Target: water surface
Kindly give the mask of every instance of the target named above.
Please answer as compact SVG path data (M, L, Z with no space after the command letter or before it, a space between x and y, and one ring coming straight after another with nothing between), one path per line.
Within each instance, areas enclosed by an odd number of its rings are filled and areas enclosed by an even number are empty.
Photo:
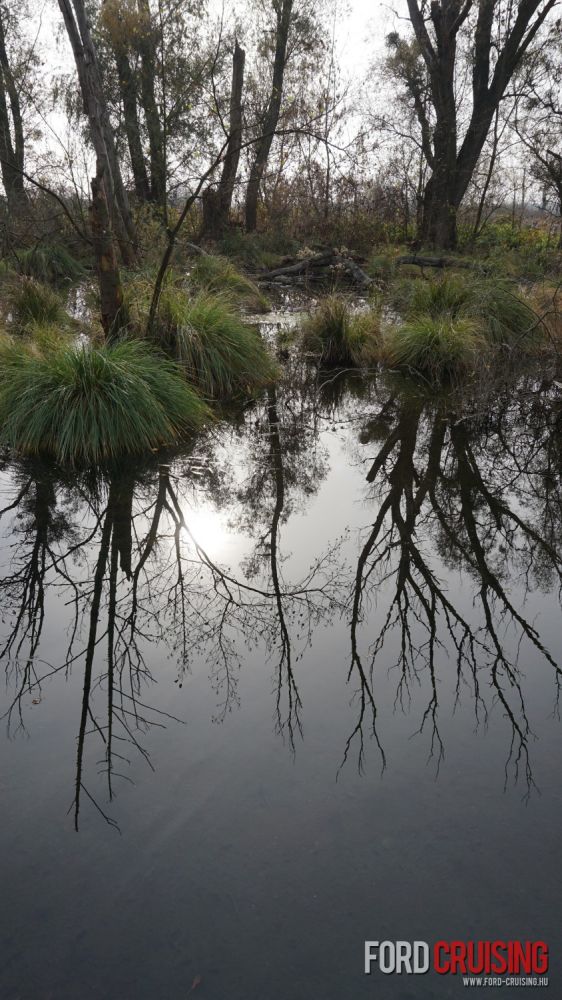
M483 401L451 397L429 402L422 391L376 377L318 377L289 358L286 382L191 444L184 452L95 474L65 475L40 462L4 463L1 473L3 726L2 769L2 1000L182 1000L195 991L204 1000L317 1000L462 996L458 978L363 976L363 940L543 939L551 945L551 994L560 989L560 729L562 524L562 409L556 384L528 375Z

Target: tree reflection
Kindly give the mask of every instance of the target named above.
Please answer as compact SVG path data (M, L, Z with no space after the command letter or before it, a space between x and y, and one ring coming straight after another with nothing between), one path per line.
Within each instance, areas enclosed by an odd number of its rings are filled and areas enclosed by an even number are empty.
M9 467L8 490L0 510L9 557L0 581L4 625L1 651L11 692L5 715L10 735L25 730L28 701L40 701L47 680L80 672L81 700L77 725L75 782L72 809L76 830L85 801L115 826L103 803L112 801L120 781L130 781L134 757L152 767L147 733L181 718L165 711L152 692L165 654L177 663L176 683L180 688L193 663L206 663L216 698L215 721L220 723L238 703L238 674L249 649L263 648L273 668L275 729L293 750L304 723L298 671L319 624L339 619L350 629L349 682L355 686L357 716L344 748L343 762L356 754L360 769L364 768L367 735L373 736L384 768L386 761L381 708L384 686L379 670L390 658L394 708L410 713L417 688L425 699L416 725L438 770L445 750L439 693L454 661L456 704L469 695L477 725L489 722L494 705L499 707L511 734L505 774L523 775L528 792L534 786L530 754L532 727L526 705L527 684L519 659L533 651L554 673L555 711L559 708L561 671L524 602L533 590L562 592L562 415L551 385L531 382L496 395L493 407L476 408L448 397L436 402L396 384L376 412L371 401L383 391L372 381L333 376L273 387L237 421L223 426L213 439L201 439L188 454L142 468L129 467L68 479L38 462ZM291 519L307 512L329 468L326 434L336 424L354 429L361 455L375 447L367 477L373 520L355 552L353 534L335 538L328 523L324 546L315 558L291 552ZM194 516L200 507L218 510L246 547L236 570L211 555ZM348 574L342 555L352 552L354 571Z
M14 481L15 493L0 514L12 519L9 530L18 537L12 563L1 582L9 631L1 651L14 692L5 715L11 734L24 728L24 704L27 696L39 701L42 685L55 675L83 670L83 686L78 730L75 790L72 809L77 830L82 801L85 796L112 826L116 822L106 813L87 776L93 751L87 751L92 740L101 745L103 756L97 763L106 779L109 802L113 799L116 780L131 780L127 772L133 750L153 767L143 737L151 727L181 720L150 704L148 693L154 678L153 652L167 646L177 660L179 686L194 657L204 658L210 665L212 682L220 699L215 721L221 721L237 700L237 673L243 650L262 640L277 663L277 711L280 732L288 732L291 743L300 725L300 699L294 673L288 619L316 621L334 612L336 573L328 556L316 561L297 583L286 584L280 570L279 533L286 497L284 464L279 435L274 390L266 401L273 490L268 571L254 580L236 575L211 558L190 525L190 511L194 498L190 477L183 474L182 466L161 465L143 474L126 468L68 488L46 468L20 469ZM58 615L62 606L68 609L66 654L58 663L48 663L40 654L46 616L46 593L56 593ZM285 693L289 705L284 716L282 705Z
M392 412L392 426L383 435L367 478L377 513L360 551L351 599L351 659L349 677L357 682L358 720L345 746L344 761L357 742L359 768L364 764L366 726L376 741L384 767L386 760L379 730L374 671L388 645L397 643L395 706L408 710L413 686L427 682L427 698L417 732L429 731L429 754L439 768L445 751L439 724L439 671L449 653L456 662L456 703L467 688L471 693L477 723L489 721L490 704L498 703L510 727L511 738L506 767L506 782L512 766L516 780L522 770L528 793L534 784L529 751L531 734L518 649L524 642L549 664L555 679L555 711L559 703L561 670L525 610L526 599L536 585L550 590L554 581L562 585L562 552L559 546L562 500L558 421L552 421L552 399L534 389L500 399L485 416L464 418L451 409L451 400L428 405L421 396L396 392L383 407L385 419ZM388 602L366 654L362 650L360 635L369 602L384 590ZM448 588L442 575L447 567L463 571L471 585L470 602L465 587ZM521 420L531 405L535 419L531 429ZM514 583L524 599L515 601L511 595ZM436 547L443 562L438 570L434 556ZM377 417L370 424L381 429Z

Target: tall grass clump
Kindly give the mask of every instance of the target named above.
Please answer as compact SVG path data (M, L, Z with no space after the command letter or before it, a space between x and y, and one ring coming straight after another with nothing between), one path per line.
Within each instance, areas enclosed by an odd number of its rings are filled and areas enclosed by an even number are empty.
M462 275L453 273L435 280L414 279L397 282L393 289L391 303L406 320L413 320L418 316L440 319L445 317L470 319L477 324L482 335L490 344L507 346L520 341L537 327L535 314L530 306L508 281L475 275Z
M473 281L457 274L447 274L442 278L427 280L423 278L401 279L394 284L391 294L391 304L399 313L408 318L421 314L437 318L445 314L454 317L464 312L471 298Z
M86 272L83 266L66 248L59 244L40 244L32 248L18 251L17 258L17 270L23 275L34 278L40 282L58 285L63 285L78 281L85 277Z
M13 287L11 295L11 301L14 324L21 329L27 329L37 325L62 326L69 321L61 298L55 290L33 278L24 277L16 281Z
M254 312L264 312L269 310L270 304L267 298L253 281L239 271L231 261L224 257L215 255L206 254L198 257L192 267L189 276L190 283L197 290L218 294L232 299L232 301Z
M524 353L535 346L544 331L532 308L508 281L473 274L463 275L453 273L434 280L415 279L398 281L392 290L391 305L403 316L403 322L391 327L385 335L385 356L390 363L416 371L433 381L450 379L476 369L479 359L488 359L491 352L506 348Z
M168 327L168 344L176 359L184 368L187 377L204 396L215 400L254 392L273 382L277 374L277 368L273 359L267 350L256 328L243 322L228 299L209 293L202 293L191 299L185 299L182 304L181 317L176 315L173 328Z
M374 363L378 360L380 345L380 330L378 313L372 309L367 312L352 312L348 302L343 296L331 295L322 300L316 311L306 320L303 330L303 348L319 356L320 363L327 366L344 367L357 367Z
M486 353L487 345L477 322L466 317L436 316L427 313L418 315L398 326L389 329L385 338L384 351L385 359L390 365L408 369L423 376L433 383L447 381L471 372Z
M277 376L277 368L257 329L243 320L230 297L205 291L191 296L182 281L171 273L162 289L154 334L160 347L181 364L188 380L208 399L223 399L255 392L270 384ZM126 287L126 300L134 324L139 332L145 330L151 291L151 281L137 278Z
M518 346L525 351L544 332L542 324L532 308L515 290L508 282L488 280L474 283L467 310L468 314L478 322L489 343L495 346Z
M48 454L62 464L95 464L173 444L204 421L208 414L205 404L186 383L177 365L139 341L124 341L112 346L97 348L60 342L41 351L31 344L12 341L0 344L0 443L22 454Z

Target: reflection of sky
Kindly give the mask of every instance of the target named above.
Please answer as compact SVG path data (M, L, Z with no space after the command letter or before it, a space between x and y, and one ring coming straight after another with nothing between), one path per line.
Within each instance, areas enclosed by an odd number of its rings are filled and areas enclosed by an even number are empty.
M560 894L559 835L562 807L559 779L560 725L552 716L553 671L527 643L521 649L527 707L537 739L530 747L540 796L523 805L521 784L502 790L510 730L499 704L492 707L488 726L476 729L471 692L465 689L454 712L455 664L446 649L439 650L438 683L441 733L446 750L437 781L426 732L416 736L429 693L427 672L411 685L412 701L405 712L395 705L397 641L393 635L374 668L380 731L389 764L383 776L374 740L367 740L364 776L358 776L354 753L338 776L344 744L358 716L353 684L345 684L349 662L349 616L344 613L317 627L312 645L294 665L302 701L303 740L297 739L294 755L275 727L276 660L259 640L245 651L237 676L239 701L217 725L217 665L198 653L179 690L176 665L165 641L145 647L157 683L143 693L157 707L183 719L144 735L157 773L136 756L125 770L137 787L123 781L111 809L120 821L121 838L84 804L80 835L72 834L66 811L71 800L83 671L73 666L69 683L58 677L45 685L40 705L26 702L28 735L2 746L0 855L5 864L0 931L5 959L0 970L0 996L37 1000L37 983L52 986L56 1000L89 998L75 986L86 981L92 1000L129 1000L133 981L135 1000L182 997L198 974L210 1000L404 1000L404 982L387 977L382 985L362 976L362 944L365 938L415 939L544 938L551 945L553 984L560 982ZM284 578L292 582L345 527L368 526L378 509L364 478L381 441L359 444L359 423L347 421L356 410L371 418L379 405L353 400L341 420L322 420L321 444L327 449L326 475L279 529ZM223 426L200 455L172 463L185 520L202 548L235 575L254 541L251 521L237 540L235 527L242 505L235 493L248 481L257 420L251 410L243 431ZM477 583L470 575L444 566L432 544L431 530L422 529L417 538L457 606L470 617ZM528 600L526 613L554 649L560 648L558 595L536 592ZM47 658L55 660L69 610L54 588L50 595ZM409 994L417 1000L452 1000L463 993L462 984L427 978ZM374 588L360 636L365 651L373 639L389 594L384 585ZM341 550L352 566L359 547L354 529ZM101 749L91 744L87 762L93 789ZM235 485L213 500L212 475L219 491L231 473ZM522 593L517 578L507 578L518 608ZM107 693L97 691L95 706L101 718ZM9 501L8 475L3 474L2 497ZM300 622L291 624L296 649ZM480 678L488 698L489 676ZM188 471L205 468L198 480Z

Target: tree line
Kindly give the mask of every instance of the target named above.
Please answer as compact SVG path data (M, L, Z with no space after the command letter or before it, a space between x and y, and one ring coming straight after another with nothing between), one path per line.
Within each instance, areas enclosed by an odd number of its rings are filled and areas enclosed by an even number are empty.
M560 99L561 39L556 0L409 0L393 31L383 24L366 77L360 79L343 66L337 40L346 31L346 12L337 0L242 0L224 15L191 0L54 0L46 9L53 31L52 52L40 52L29 4L0 0L0 169L4 195L4 250L37 190L52 196L110 273L121 263L133 267L142 253L138 219L150 216L174 244L177 223L197 208L201 237L218 239L234 225L248 233L306 217L311 231L328 232L335 219L351 209L402 221L404 233L417 244L450 250L457 246L459 217L470 204L475 235L496 206L514 199L507 175L523 163L523 200L526 186L558 223L562 214L562 103ZM63 70L52 66L59 45Z

